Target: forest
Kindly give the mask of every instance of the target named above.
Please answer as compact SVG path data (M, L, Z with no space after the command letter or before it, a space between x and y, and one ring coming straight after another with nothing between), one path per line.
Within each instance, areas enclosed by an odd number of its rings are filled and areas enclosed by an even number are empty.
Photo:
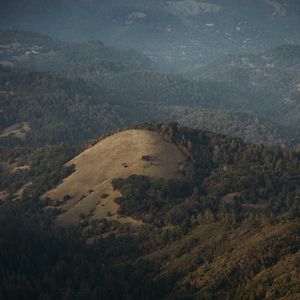
M39 200L40 195L68 175L73 170L66 170L63 165L73 152L65 146L54 146L30 152L30 171L28 175L34 183L24 190L21 200L4 202L1 207L1 279L1 295L3 299L191 299L197 297L201 299L273 299L277 297L295 297L299 292L299 242L297 238L299 229L299 187L300 161L299 153L291 150L248 144L239 139L198 130L181 127L176 123L146 123L135 127L159 133L164 140L174 143L189 157L180 170L184 176L180 181L157 179L140 176L132 176L124 180L116 179L112 182L113 187L121 191L122 197L115 200L120 206L119 213L143 221L143 226L135 228L113 221L102 220L83 223L80 227L58 228L52 222L53 214L45 210L47 203ZM21 152L24 158L29 156Z

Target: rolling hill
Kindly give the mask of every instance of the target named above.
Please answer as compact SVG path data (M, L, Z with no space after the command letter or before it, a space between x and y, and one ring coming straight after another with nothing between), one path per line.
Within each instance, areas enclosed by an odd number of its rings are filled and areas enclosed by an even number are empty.
M189 69L197 65L202 65L219 57L226 53L247 53L255 51L262 51L281 44L287 40L292 41L299 41L299 2L295 0L254 0L250 2L245 0L236 0L222 1L218 0L200 1L195 0L167 1L134 0L96 1L70 0L57 1L17 0L10 1L4 0L1 7L0 24L0 29L8 29L12 28L42 32L57 38L79 40L102 40L108 44L119 47L129 47L141 50L162 66L175 69Z
M0 296L10 300L21 292L24 299L39 299L43 293L50 299L74 297L78 299L86 297L90 299L129 299L252 299L297 299L299 294L299 167L299 152L245 143L239 139L210 132L186 128L174 123L155 124L147 123L132 129L118 132L104 138L72 159L72 152L65 146L48 147L37 150L29 149L28 170L19 170L18 176L26 174L33 184L24 188L23 194L19 199L9 198L1 204L0 219L1 277L7 279L0 282ZM26 157L22 148L6 154L14 164L18 161L20 156Z
M144 130L128 130L113 135L102 140L67 163L67 166L74 166L75 172L68 177L64 179L63 183L51 191L46 193L43 197L59 201L55 208L62 210L63 214L58 217L57 222L65 225L78 224L81 219L100 219L117 220L120 222L135 222L132 218L122 218L117 214L118 206L113 200L121 195L114 190L111 184L112 180L116 178L126 178L132 175L141 175L167 179L179 177L178 171L179 165L184 163L184 156L177 147L162 140L158 134Z
M46 143L51 144L66 140L78 144L99 136L117 127L131 126L139 122L154 121L177 120L188 126L229 134L240 137L249 142L284 145L297 145L297 111L290 102L279 110L277 90L270 88L280 81L272 75L266 83L254 74L253 79L261 86L259 90L242 81L243 76L237 76L240 84L234 85L229 75L224 74L225 82L220 77L225 71L220 70L223 63L213 65L206 70L200 71L202 76L201 80L191 80L179 75L156 72L153 64L145 57L133 51L117 50L108 47L99 42L76 43L59 41L37 33L14 31L2 31L0 35L1 43L0 60L2 64L1 71L1 106L3 119L1 123L2 137L13 127L26 123L31 130L27 132L23 143L42 145ZM295 70L297 55L286 54L283 58L283 51L277 51L278 70L283 74ZM280 83L287 93L293 91ZM293 99L297 97L295 88ZM238 69L239 62L234 63ZM270 123L268 111L272 118ZM58 109L53 109L52 104ZM278 111L282 112L279 116Z
M154 121L176 120L186 126L202 129L206 129L220 133L224 133L239 137L250 142L284 146L297 144L295 131L285 131L272 122L250 111L231 109L218 109L214 107L224 107L221 100L225 91L221 84L219 91L213 84L196 84L177 77L157 74L140 75L116 76L110 80L103 79L99 84L76 78L67 77L61 74L21 71L0 67L1 109L2 120L0 128L0 141L2 145L29 145L42 146L46 144L57 144L61 142L68 142L80 147L84 143L96 138L118 127L124 127L147 121ZM182 100L187 106L181 106Z
M256 55L231 55L218 60L204 68L197 69L192 72L192 77L203 78L242 88L246 94L257 95L248 102L244 103L245 107L255 111L259 111L263 116L270 119L281 126L286 126L291 128L295 132L295 136L299 139L299 104L299 89L300 75L299 71L300 63L299 58L300 46L291 44L281 46Z
M25 31L10 30L6 31L0 31L0 65L9 66L21 69L40 72L47 71L62 72L65 74L73 76L80 76L88 79L101 77L108 74L142 70L150 70L154 65L149 58L131 49L118 49L107 46L98 41L78 42L69 42L51 38L49 36L33 32Z
M248 110L222 109L198 109L186 107L174 107L172 110L165 108L160 109L167 112L168 119L177 121L182 125L192 128L211 131L216 133L234 136L241 138L246 142L253 143L285 147L289 146L292 147L297 145L295 138L294 131L290 133L267 119L260 116Z
M91 299L121 299L125 294L127 299L195 299L199 298L248 299L297 299L299 292L299 153L290 150L247 144L241 140L227 136L181 127L174 123L157 124L147 123L134 129L117 132L101 140L72 159L66 148L60 147L31 155L34 162L30 166L33 173L46 175L46 181L40 175L27 187L19 200L5 200L0 209L1 265L0 273L7 279L0 282L0 296L10 299L21 292L24 299L37 299L45 292L51 300L60 297L87 297ZM71 174L62 171L67 160L67 166L76 165ZM59 180L53 181L53 173L62 175ZM11 253L16 254L15 263L11 264Z

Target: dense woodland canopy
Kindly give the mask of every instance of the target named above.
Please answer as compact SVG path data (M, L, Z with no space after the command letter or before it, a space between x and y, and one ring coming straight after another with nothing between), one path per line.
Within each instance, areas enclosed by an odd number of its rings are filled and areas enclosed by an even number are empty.
M180 169L184 178L179 181L147 178L142 176L132 176L125 180L115 179L112 184L123 193L121 198L115 200L120 206L119 213L143 221L145 225L136 229L110 221L102 220L83 223L80 227L66 230L53 227L51 220L54 216L45 211L45 203L39 200L39 196L73 170L65 170L63 163L68 160L72 149L62 145L39 150L30 150L30 171L24 171L34 184L26 188L21 199L16 202L7 200L2 206L0 215L1 225L1 277L6 279L1 282L2 298L7 299L129 299L193 299L197 297L208 299L220 298L229 299L272 299L280 297L295 297L299 291L299 242L297 238L299 230L299 183L300 165L299 153L288 150L276 149L256 145L246 144L239 139L181 127L177 123L163 124L148 124L137 127L157 132L166 140L176 144L189 159ZM12 192L17 180L15 176L13 182L6 181ZM88 246L84 241L96 237L96 242Z
M2 47L0 52L1 72L1 107L4 120L1 124L1 129L19 122L29 122L34 129L28 135L28 139L37 144L45 144L46 140L41 137L47 134L49 144L68 140L76 144L90 138L94 138L114 128L134 125L138 122L153 121L178 120L187 126L210 130L240 137L249 142L283 145L294 145L299 143L297 81L297 56L292 50L298 48L289 46L274 50L274 57L271 63L276 62L276 76L270 72L271 76L263 78L250 69L255 85L243 81L243 76L249 72L247 65L243 66L237 77L228 76L228 59L211 65L207 69L195 71L192 76L197 77L202 73L201 80L187 79L180 75L157 72L157 66L146 57L132 50L116 50L106 46L99 42L88 42L84 43L64 42L36 33L15 31L0 31L0 40ZM285 74L294 79L287 85L280 83ZM259 69L270 62L255 57ZM238 68L240 60L233 58L233 67L230 60L230 68ZM291 51L294 55L285 55L285 51ZM225 109L226 117L220 115ZM289 64L284 60L289 57ZM282 87L280 94L277 87ZM273 55L271 50L268 55Z
M295 133L299 135L299 111L300 107L299 86L299 69L300 63L299 59L300 47L298 44L290 44L281 46L263 53L254 55L229 55L214 62L205 67L192 72L192 77L209 79L220 83L233 85L242 87L245 93L252 93L256 96L256 100L252 99L252 108L261 112L265 116L269 118L273 117L277 123L286 126L288 125Z

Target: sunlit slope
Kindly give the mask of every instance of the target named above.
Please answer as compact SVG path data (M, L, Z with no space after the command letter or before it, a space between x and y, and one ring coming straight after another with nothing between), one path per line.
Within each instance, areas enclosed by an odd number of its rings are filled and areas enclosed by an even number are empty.
M261 295L260 299L299 299L300 293L298 286L300 281L298 263L299 265L300 254L296 245L298 240L299 222L295 221L287 221L283 223L268 225L259 229L250 222L233 229L222 223L203 224L192 231L182 239L147 256L151 260L162 263L161 277L176 275L179 279L175 292L164 299L183 299L178 296L184 291L191 296L187 299L226 299L223 295L230 285L236 280L243 281L230 299L243 299L244 294L254 292ZM210 298L209 294L215 296Z
M73 159L67 165L75 165L76 171L68 177L58 186L54 189L46 193L45 196L51 199L61 201L60 209L64 212L58 216L57 221L60 225L76 224L84 217L100 219L102 218L117 219L121 222L133 222L134 220L130 218L120 218L117 213L118 205L113 201L116 197L120 196L119 192L112 190L111 181L116 178L126 178L134 174L155 177L161 177L166 179L179 177L177 170L179 162L185 160L184 156L176 146L165 141L156 133L145 130L128 130L113 135L102 140Z

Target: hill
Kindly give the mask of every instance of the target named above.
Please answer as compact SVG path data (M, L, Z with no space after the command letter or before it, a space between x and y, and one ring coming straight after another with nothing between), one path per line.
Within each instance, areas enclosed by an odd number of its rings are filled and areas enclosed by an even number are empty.
M193 0L170 1L130 0L125 1L117 0L112 2L107 0L101 1L66 0L60 1L15 0L11 1L5 0L1 2L0 29L16 28L42 32L58 38L77 40L102 40L106 43L114 46L129 47L139 49L163 66L174 69L189 69L197 65L202 65L219 57L226 53L244 53L256 51L263 51L270 47L280 45L286 40L299 41L299 2L295 0L254 0L250 2L245 0L230 0L225 2L218 0L199 1Z
M0 80L1 92L0 96L1 120L0 128L2 133L1 141L2 145L35 145L35 147L47 144L57 144L64 141L75 145L79 145L108 131L119 126L127 126L126 122L120 114L118 106L109 104L106 97L108 93L106 89L80 79L72 79L55 74L45 73L18 71L0 67ZM17 138L12 133L9 137L5 132L9 131L11 127L25 123L31 129L24 133L24 138L21 140Z
M256 55L231 55L218 60L202 69L194 70L192 75L199 78L203 78L219 82L233 86L239 86L247 94L257 95L248 102L244 103L244 106L252 110L260 112L263 116L272 120L281 126L290 127L295 133L299 140L299 89L298 85L300 81L299 67L300 63L299 58L300 45L284 45Z
M244 110L226 109L199 109L184 107L174 107L174 109L170 111L168 119L178 121L181 125L195 129L208 130L216 133L229 135L242 138L245 142L269 145L278 145L283 147L296 145L293 132L290 134L282 128L267 119L260 116L251 111Z
M10 30L6 31L0 31L0 65L9 66L26 70L43 72L48 71L61 72L72 76L77 75L87 79L96 78L100 78L106 74L143 70L150 70L154 64L145 56L136 51L128 49L117 49L105 45L101 42L97 41L81 42L69 42L51 38L49 36L33 32L25 31Z
M56 71L54 72L33 72L36 64L29 63L24 65L19 65L18 55L13 51L4 59L15 67L0 67L1 83L1 107L3 119L1 123L1 143L6 136L5 143L28 145L40 145L57 143L64 141L79 145L100 135L104 134L117 127L131 126L139 122L152 121L178 120L186 125L233 135L254 143L279 144L283 145L296 144L295 137L297 133L288 129L290 124L284 124L287 130L283 130L274 122L270 122L258 114L244 111L242 107L254 100L255 95L244 91L239 87L232 87L227 83L203 80L199 81L186 79L181 76L144 70L138 71L129 64L124 70L115 70L112 64L98 72L90 72L88 77L83 69L86 65L80 63L76 72L69 63L62 64L60 59L53 58L51 62L44 62L42 69ZM12 38L16 36L19 41L30 48L36 43L45 46L48 37L33 34L37 42L29 34L24 36L16 32L7 36ZM26 123L26 129L22 141L13 138L13 133L9 138L7 133L12 129ZM63 50L67 56L73 57L72 51L67 47ZM226 116L219 118L221 109ZM55 41L62 47L63 42ZM55 42L50 38L50 46ZM105 60L110 61L108 54ZM94 64L91 56L90 64ZM256 101L263 98L259 96Z
M6 280L0 282L0 296L10 299L21 293L24 299L38 299L45 293L49 299L64 298L119 299L126 295L126 299L242 299L297 299L299 292L299 184L300 164L299 153L284 149L248 144L238 139L205 131L193 130L174 123L157 124L149 123L133 129L116 133L103 139L71 160L72 153L62 145L32 154L30 164L32 184L24 189L23 195L18 199L8 199L0 205L1 277L5 276ZM56 225L71 220L79 225L63 229ZM57 201L39 198L48 190ZM75 169L67 171L64 165L68 161L67 166L75 164ZM181 176L177 175L178 160L184 160L179 167ZM101 213L97 219L92 217L99 208ZM105 206L93 209L100 200ZM105 207L108 203L112 208L109 214ZM66 209L64 213L56 208Z
M106 200L102 203L101 195L106 194L103 198L111 203L117 197L113 190L119 190L123 196L116 200L120 207L117 212L124 216L130 216L148 223L160 224L160 226L175 225L181 222L187 222L191 216L187 211L198 213L209 210L216 214L233 209L236 214L241 217L250 211L254 211L269 214L294 214L297 210L297 206L299 171L298 153L287 149L281 150L277 148L273 149L260 145L244 144L242 140L226 136L217 135L210 132L193 130L172 123L168 124L149 124L138 126L136 130L130 130L115 134L102 140L69 162L67 166L75 166L76 171L55 189L44 196L49 197L58 204L62 203L62 209L77 211L77 221L82 209L86 209L82 215L91 216L94 212L94 207L100 203L106 204ZM179 177L173 176L178 172L182 175ZM180 150L176 149L172 144L176 145ZM107 168L108 164L113 167ZM117 209L111 212L116 213ZM101 217L106 216L100 213Z
M131 126L138 122L153 121L178 120L184 124L238 136L249 142L287 145L299 143L297 124L298 111L297 106L297 67L299 63L296 46L284 46L259 56L249 56L253 61L246 63L247 59L239 57L228 57L193 73L197 79L187 79L180 75L157 72L154 64L141 54L130 50L119 50L108 47L99 42L65 42L36 33L17 31L1 31L0 36L1 43L0 60L5 67L1 67L2 91L1 97L6 99L1 102L4 118L1 130L7 130L11 127L27 121L29 128L36 127L28 135L27 141L34 136L35 143L40 143L38 139L46 136L40 132L47 127L50 144L62 140L80 143L87 139L96 137L116 127ZM43 99L43 108L32 100L33 95ZM57 104L58 111L50 107L49 96ZM226 110L225 117L218 118L220 110ZM46 124L41 125L44 119L37 115L48 118ZM19 108L26 107L20 116ZM52 136L55 130L61 132ZM78 124L74 124L75 120L79 120ZM276 66L270 69L270 64ZM194 110L192 115L186 115ZM17 96L19 103L15 103Z
M75 172L68 177L64 179L63 183L51 191L45 194L43 198L49 198L56 201L56 209L62 210L63 214L58 217L57 221L61 224L78 224L81 219L100 219L107 218L110 220L117 220L120 222L134 222L134 220L127 218L121 218L117 213L118 207L113 200L121 195L114 190L111 184L112 180L116 178L126 178L132 175L140 175L164 179L177 178L179 165L184 163L184 155L173 145L163 141L158 134L144 130L129 130L118 133L99 141L98 143L86 150L66 164L69 166L74 166ZM51 199L47 202L51 203Z
M0 64L6 67L33 72L54 72L64 76L92 81L101 87L106 87L111 94L109 102L147 102L171 105L173 104L188 105L217 106L240 106L240 102L248 101L250 96L241 93L238 88L234 88L215 82L204 80L200 82L188 80L179 75L158 72L156 67L148 58L133 50L119 50L105 46L101 42L95 41L78 43L67 42L51 39L50 37L35 33L18 31L0 31L0 38L2 48L0 55Z

